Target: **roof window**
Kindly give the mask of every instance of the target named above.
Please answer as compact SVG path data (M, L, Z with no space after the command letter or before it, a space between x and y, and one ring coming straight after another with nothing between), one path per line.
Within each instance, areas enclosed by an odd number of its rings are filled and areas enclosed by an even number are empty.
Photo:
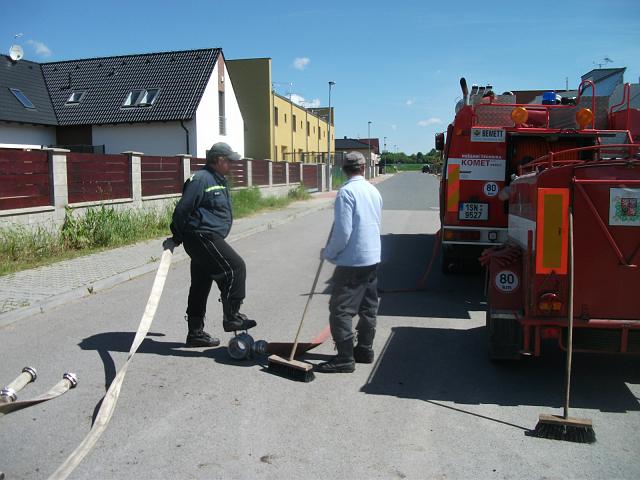
M159 93L159 89L150 89L144 90L141 89L137 90L133 90L128 93L123 103L122 107L147 107L152 106L156 99Z
M69 104L79 104L83 99L86 93L86 91L75 91L71 93L66 102L67 106Z
M23 106L24 107L30 109L35 109L35 106L33 104L20 89L13 88L9 88L10 91Z

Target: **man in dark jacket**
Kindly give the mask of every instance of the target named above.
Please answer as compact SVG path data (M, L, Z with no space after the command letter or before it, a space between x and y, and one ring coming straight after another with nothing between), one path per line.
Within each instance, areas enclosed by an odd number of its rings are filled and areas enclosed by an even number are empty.
M187 311L188 333L186 341L186 347L210 347L219 345L220 341L203 330L208 296L214 279L220 291L223 310L223 328L225 332L245 330L256 326L256 322L249 319L239 311L245 297L246 267L244 261L225 240L229 233L233 222L231 199L227 181L225 175L230 171L230 162L241 159L240 155L225 143L220 142L213 145L207 153L205 167L194 173L184 185L183 194L174 211L171 226L173 237L167 241L178 245L184 242L184 247L191 259L191 284L189 292Z

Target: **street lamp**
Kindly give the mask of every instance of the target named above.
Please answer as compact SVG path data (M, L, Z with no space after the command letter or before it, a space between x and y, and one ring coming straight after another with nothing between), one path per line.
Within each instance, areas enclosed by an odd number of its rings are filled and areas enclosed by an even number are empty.
M331 120L331 87L336 84L333 80L328 82L329 88L328 116L328 127L327 142L328 146L327 151L327 175L328 191L332 191L331 172Z
M367 141L368 145L368 162L367 169L368 171L371 167L371 138L370 133L371 121L368 121L368 137Z

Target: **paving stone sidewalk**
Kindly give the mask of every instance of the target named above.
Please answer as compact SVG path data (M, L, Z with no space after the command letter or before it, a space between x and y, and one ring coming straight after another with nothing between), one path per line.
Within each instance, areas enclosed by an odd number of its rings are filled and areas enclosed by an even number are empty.
M54 264L0 277L0 327L10 324L18 320L44 311L67 302L113 286L149 272L157 268L162 251L161 245L163 238L157 239L59 262ZM313 194L310 200L295 202L283 209L265 212L235 221L229 238L230 242L273 228L297 218L332 206L336 191ZM182 247L175 249L173 262L177 262L188 258ZM379 183L392 175L385 175L375 178L371 183Z

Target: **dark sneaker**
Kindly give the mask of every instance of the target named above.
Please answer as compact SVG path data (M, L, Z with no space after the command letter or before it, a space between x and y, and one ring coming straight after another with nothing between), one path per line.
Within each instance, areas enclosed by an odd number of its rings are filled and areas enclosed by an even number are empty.
M230 318L225 316L223 320L223 330L226 332L232 332L240 330L247 330L252 328L256 326L257 322L253 320L247 318L245 314L237 313Z
M198 332L192 332L187 335L186 343L186 347L192 348L205 347L217 347L220 343L220 339L211 336L206 332L200 331Z
M365 364L369 364L373 363L374 359L374 353L373 349L357 345L354 348L354 356L355 362Z
M319 364L314 366L314 371L322 373L351 373L355 371L355 363L353 359L342 359L337 356L330 360Z

